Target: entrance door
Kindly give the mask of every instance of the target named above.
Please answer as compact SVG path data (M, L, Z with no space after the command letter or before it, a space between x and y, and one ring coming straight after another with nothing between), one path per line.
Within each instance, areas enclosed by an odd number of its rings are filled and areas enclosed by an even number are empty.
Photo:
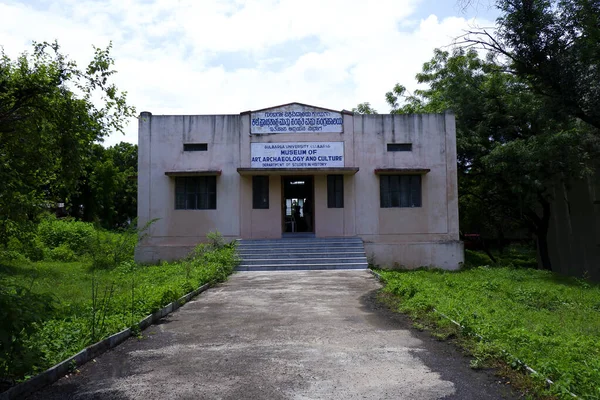
M282 176L283 200L282 204L284 209L283 232L288 233L314 232L314 224L313 205L314 203L313 176L304 176L292 177Z

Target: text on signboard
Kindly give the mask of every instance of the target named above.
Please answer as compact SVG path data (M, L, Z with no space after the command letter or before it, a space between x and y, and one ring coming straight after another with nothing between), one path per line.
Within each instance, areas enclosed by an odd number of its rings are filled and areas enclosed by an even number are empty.
M289 132L312 131L322 131L324 126L338 125L341 126L343 121L342 117L332 117L330 112L291 111L290 111L284 112L265 112L263 117L252 118L251 123L253 127L268 127L271 132Z

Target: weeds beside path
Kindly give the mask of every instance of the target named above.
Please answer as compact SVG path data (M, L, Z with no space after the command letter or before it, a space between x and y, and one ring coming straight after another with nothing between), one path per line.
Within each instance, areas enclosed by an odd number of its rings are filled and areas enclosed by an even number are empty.
M114 267L98 268L97 259L111 257L111 251L89 257L81 256L74 261L30 261L23 257L13 257L13 260L0 259L0 317L3 325L0 329L0 382L5 390L10 384L28 378L69 357L90 345L125 328L134 326L143 318L205 283L224 281L232 272L237 260L235 246L216 241L213 245L199 245L194 253L185 260L157 265L138 265L133 262L132 252ZM111 243L123 243L117 234L107 233L114 237ZM53 248L69 249L68 245L62 243ZM49 254L57 253L50 248Z
M540 376L534 377L540 395L553 395L563 398L572 398L569 391L585 399L600 399L600 287L581 280L561 277L550 272L528 269L479 267L473 269L456 272L433 270L399 271L378 271L387 285L383 290L397 298L398 311L408 314L416 320L417 328L429 324L438 332L452 332L452 323L439 314L444 314L464 327L461 335L468 338L465 343L476 359L471 363L474 368L485 366L488 361L500 360L516 369L524 369L519 360L539 372ZM556 383L545 390L543 383L545 377Z

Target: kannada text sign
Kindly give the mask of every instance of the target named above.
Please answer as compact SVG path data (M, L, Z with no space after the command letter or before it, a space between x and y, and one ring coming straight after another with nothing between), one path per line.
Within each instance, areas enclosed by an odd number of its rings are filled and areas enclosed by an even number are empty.
M288 133L332 132L337 133L343 132L343 119L341 113L317 109L296 104L291 106L277 108L266 111L251 113L251 134Z

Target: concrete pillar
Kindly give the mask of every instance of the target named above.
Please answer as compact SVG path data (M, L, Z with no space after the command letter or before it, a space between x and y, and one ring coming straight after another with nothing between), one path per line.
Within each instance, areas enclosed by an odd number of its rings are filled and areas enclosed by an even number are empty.
M138 196L137 200L138 214L138 226L142 227L150 220L151 198L150 194L151 174L152 170L151 161L152 129L152 113L145 111L140 113L138 120L138 184Z

